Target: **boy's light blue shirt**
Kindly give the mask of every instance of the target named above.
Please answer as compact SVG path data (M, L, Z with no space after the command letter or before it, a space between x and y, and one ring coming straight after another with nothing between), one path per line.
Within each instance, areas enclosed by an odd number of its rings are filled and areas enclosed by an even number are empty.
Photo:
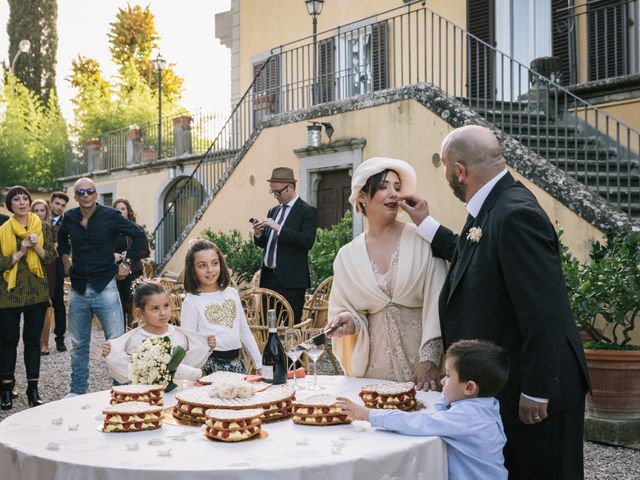
M405 412L394 410L371 409L369 421L372 427L380 427L407 435L426 436L440 436L448 446L447 452L449 479L454 480L490 479L501 480L508 478L508 473L504 465L503 448L506 442L506 438L499 412L499 402L494 398L474 398L453 402L448 408L443 397L436 405L436 413L423 411L413 412Z

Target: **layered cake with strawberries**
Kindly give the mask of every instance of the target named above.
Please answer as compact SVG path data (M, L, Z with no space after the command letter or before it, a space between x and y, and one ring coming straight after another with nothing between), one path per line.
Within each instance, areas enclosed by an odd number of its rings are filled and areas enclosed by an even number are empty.
M406 411L412 410L417 406L415 385L410 382L405 383L387 383L375 384L364 386L359 394L366 407L378 409L396 409Z
M102 411L105 417L101 430L104 432L129 432L150 430L160 428L162 424L162 407L150 405L144 402L126 402L113 404Z
M351 423L352 419L345 414L340 408L335 405L336 397L331 395L322 394L311 396L303 400L293 402L293 422L297 424L319 426L325 426Z
M111 399L110 404L114 404L126 402L145 402L151 405L163 405L163 400L164 386L160 385L148 385L138 384L136 385L127 385L113 386L111 389Z
M173 416L181 422L192 425L201 425L205 423L205 412L209 409L229 409L233 410L254 409L262 409L261 422L266 422L288 417L292 415L292 403L294 399L294 390L286 386L272 387L264 391L260 391L246 397L238 396L234 398L224 398L229 390L239 390L233 386L220 388L219 386L209 386L190 389L176 394L177 403L173 410Z
M255 408L257 409L243 409L239 410L223 409L210 409L205 412L205 435L209 438L226 442L237 442L249 439L257 435L261 432L261 417L264 410Z

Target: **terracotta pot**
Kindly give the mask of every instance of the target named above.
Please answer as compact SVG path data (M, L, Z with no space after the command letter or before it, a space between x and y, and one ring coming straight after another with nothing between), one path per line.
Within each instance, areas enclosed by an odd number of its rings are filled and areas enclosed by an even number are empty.
M183 115L172 119L173 125L175 127L187 128L190 127L191 121L191 116L187 115Z
M592 394L586 397L587 412L590 417L617 420L640 419L640 350L603 350L585 349L585 353L592 384Z

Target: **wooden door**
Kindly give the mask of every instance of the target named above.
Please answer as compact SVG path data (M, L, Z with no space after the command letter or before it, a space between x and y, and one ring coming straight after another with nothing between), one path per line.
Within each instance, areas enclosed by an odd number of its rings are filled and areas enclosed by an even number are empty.
M345 212L351 208L348 200L351 190L351 178L347 169L334 171L322 172L317 191L318 225L321 228L327 228L338 223L342 218Z

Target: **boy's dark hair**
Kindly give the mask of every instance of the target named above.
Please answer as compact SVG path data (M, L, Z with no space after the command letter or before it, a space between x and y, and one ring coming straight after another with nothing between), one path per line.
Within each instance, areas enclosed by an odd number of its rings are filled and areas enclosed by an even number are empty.
M199 286L195 272L194 257L197 252L207 250L214 250L217 254L219 258L220 268L220 272L218 280L218 284L221 289L225 289L230 283L230 276L224 256L219 247L210 241L205 239L198 239L192 243L185 257L184 280L184 287L186 292L197 295L199 294Z
M152 295L166 293L165 289L164 289L160 283L151 280L147 280L140 283L136 286L133 295L133 303L134 307L144 310L147 298Z
M7 193L5 199L5 205L8 210L13 213L11 206L12 199L16 196L20 194L24 194L28 197L30 206L32 202L32 198L29 192L24 186L17 185L10 188Z
M493 397L501 391L507 380L509 372L508 362L503 349L490 342L481 340L461 340L451 345L447 351L446 356L454 361L455 367L459 380L463 382L474 381L478 386L478 397Z
M372 198L380 188L382 184L386 179L388 173L392 171L397 174L394 170L388 169L373 175L367 179L361 190L363 192L370 198ZM360 208L362 212L365 217L367 216L366 210L363 204L360 202Z
M59 191L57 191L52 193L50 201L51 200L52 201L56 199L57 198L59 198L63 200L67 203L69 202L69 197L66 193Z

